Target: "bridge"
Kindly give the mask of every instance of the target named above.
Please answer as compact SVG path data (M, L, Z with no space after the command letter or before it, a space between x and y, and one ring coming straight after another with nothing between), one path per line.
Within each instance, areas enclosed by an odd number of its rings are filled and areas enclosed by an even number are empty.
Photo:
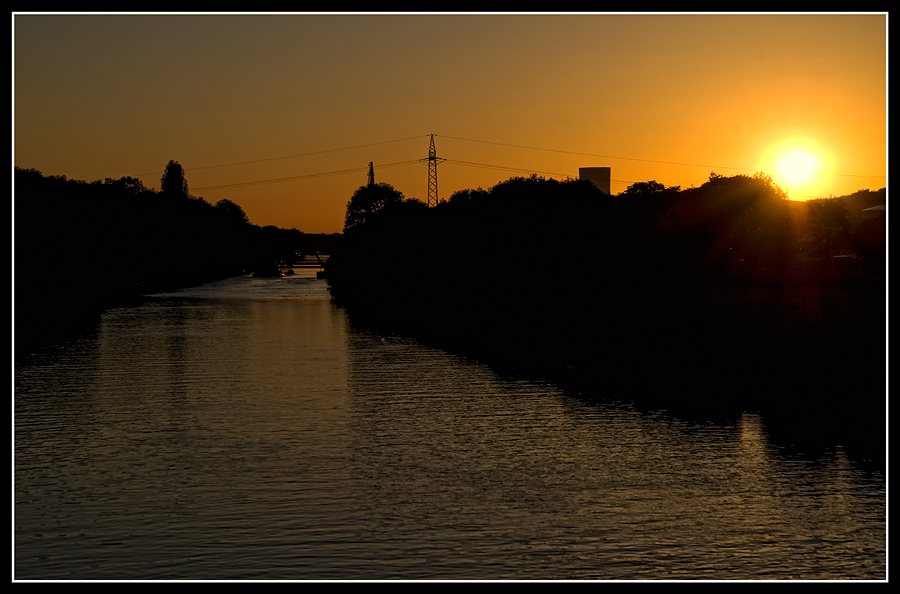
M331 254L316 252L313 254L303 254L297 253L292 267L322 267Z

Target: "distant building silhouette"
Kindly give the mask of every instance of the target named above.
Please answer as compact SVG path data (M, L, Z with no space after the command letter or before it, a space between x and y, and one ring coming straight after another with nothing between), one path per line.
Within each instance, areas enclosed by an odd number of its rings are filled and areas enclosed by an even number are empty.
M587 180L591 182L602 191L607 194L611 193L610 187L611 183L611 167L584 167L579 169L579 179Z

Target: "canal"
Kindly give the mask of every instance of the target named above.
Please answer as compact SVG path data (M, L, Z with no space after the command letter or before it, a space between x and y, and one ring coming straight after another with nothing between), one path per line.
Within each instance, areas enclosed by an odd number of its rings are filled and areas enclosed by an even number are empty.
M886 579L886 493L884 476L862 470L838 448L818 459L795 458L770 443L763 418L749 410L732 422L702 423L642 412L614 398L588 403L549 384L500 377L486 366L399 336L386 336L354 326L310 267L283 278L236 277L186 290L149 296L138 305L108 310L96 328L14 365L14 579L20 580L385 580Z

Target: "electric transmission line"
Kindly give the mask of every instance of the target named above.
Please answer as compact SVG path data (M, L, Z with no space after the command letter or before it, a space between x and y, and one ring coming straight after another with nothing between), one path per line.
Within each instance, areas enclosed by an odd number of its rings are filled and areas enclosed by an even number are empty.
M453 136L441 135L443 137L457 140L517 148L575 155L588 156L602 158L674 165L682 166L703 167L715 169L736 169L752 171L757 171L759 168L727 166L667 161L598 154L528 146L458 137ZM885 178L885 175L867 175L835 173L825 173L828 175L846 177L877 178Z
M425 159L411 160L379 165L379 169L410 164L418 162L428 162L428 204L432 205L438 202L437 181L437 163L442 162L470 167L519 172L525 172L564 178L573 177L568 174L505 166L452 159L438 158L434 149L434 137L438 136L461 141L564 154L586 156L590 157L672 165L709 168L714 170L733 169L757 171L758 168L728 166L657 160L564 150L491 141L445 135L416 135L415 136L324 150L236 162L185 168L185 171L193 171L275 161L330 153L418 139L426 136L430 137L429 157ZM363 167L285 177L216 185L194 188L197 191L205 191L262 185L361 172L367 169ZM880 179L887 176L837 173L825 173L832 176ZM619 183L631 184L637 182L622 180L610 180ZM138 174L134 177L154 175L160 172Z
M271 184L308 179L368 171L369 166L356 168L302 175L253 181L192 188L192 191L204 191ZM379 165L379 168L386 168L410 164L419 162L419 160L411 160Z
M315 151L304 153L260 159L222 164L185 168L185 171L190 171L226 167L264 162L324 154L373 146L392 143L421 138L422 135L417 136L371 143L338 148ZM136 177L147 175L152 175L163 172L156 172L138 174L134 176Z

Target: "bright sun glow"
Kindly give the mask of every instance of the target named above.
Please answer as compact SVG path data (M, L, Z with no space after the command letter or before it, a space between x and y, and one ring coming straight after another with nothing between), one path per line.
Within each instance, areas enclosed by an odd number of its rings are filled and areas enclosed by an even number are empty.
M780 162L780 171L783 176L792 182L802 182L807 180L810 176L814 174L817 167L817 163L815 157L805 152L792 152L783 157Z
M828 174L831 169L830 156L822 147L807 139L799 138L792 138L772 145L764 155L761 166L761 170L771 175L776 183L789 192L789 197L794 200L804 200L814 197L822 196L824 191L827 195Z

